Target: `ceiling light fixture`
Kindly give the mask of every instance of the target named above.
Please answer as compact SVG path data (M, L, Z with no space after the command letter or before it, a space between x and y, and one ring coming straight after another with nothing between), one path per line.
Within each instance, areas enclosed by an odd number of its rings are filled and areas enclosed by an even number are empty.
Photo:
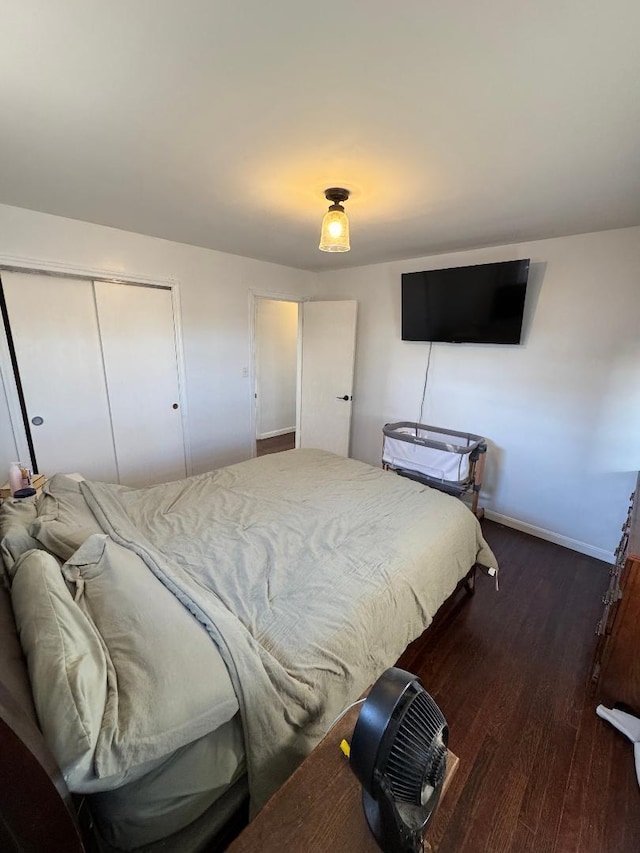
M321 234L319 249L328 252L345 252L350 250L349 229L349 222L342 203L348 199L350 194L348 189L334 187L325 190L325 197L332 203L322 221Z

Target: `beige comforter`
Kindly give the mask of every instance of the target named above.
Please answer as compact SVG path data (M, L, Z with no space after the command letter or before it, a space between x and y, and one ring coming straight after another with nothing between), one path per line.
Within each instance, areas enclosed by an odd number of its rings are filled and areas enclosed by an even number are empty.
M134 552L208 629L226 661L241 705L253 807L258 808L313 747L342 708L357 697L424 630L443 601L476 561L489 567L497 565L474 516L459 500L366 464L314 450L301 450L272 455L173 483L141 489L87 482L81 485L86 499L103 528L118 542Z

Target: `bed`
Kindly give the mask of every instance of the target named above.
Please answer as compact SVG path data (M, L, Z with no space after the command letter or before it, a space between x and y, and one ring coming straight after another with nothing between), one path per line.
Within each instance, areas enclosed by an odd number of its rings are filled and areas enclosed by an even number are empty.
M101 850L202 850L248 797L254 814L319 740L337 714L379 676L429 624L437 610L478 565L498 568L474 515L458 499L365 464L317 450L296 450L262 457L188 479L141 489L53 476L38 501L8 502L0 509L0 549L6 567L12 608L29 675L27 682L12 643L3 644L11 658L11 682L2 686L36 727L36 718L28 707L33 696L39 727L63 777L58 789L84 799ZM16 632L7 614L1 618L4 633Z

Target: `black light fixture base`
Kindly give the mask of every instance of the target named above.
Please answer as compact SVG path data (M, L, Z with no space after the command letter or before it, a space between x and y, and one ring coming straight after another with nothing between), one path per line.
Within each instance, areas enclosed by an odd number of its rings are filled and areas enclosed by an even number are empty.
M339 204L349 199L350 191L346 189L337 187L325 189L325 198L335 204Z

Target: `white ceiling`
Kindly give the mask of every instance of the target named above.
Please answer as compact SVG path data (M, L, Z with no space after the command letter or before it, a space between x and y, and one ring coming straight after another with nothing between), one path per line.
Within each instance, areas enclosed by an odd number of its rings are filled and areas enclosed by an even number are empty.
M309 269L322 269L424 255L430 253L640 224L640 4L635 0L385 0L247 0L237 3L214 0L2 0L0 64L0 202ZM318 251L319 225L326 206L322 190L333 184L350 188L351 253L332 256Z

